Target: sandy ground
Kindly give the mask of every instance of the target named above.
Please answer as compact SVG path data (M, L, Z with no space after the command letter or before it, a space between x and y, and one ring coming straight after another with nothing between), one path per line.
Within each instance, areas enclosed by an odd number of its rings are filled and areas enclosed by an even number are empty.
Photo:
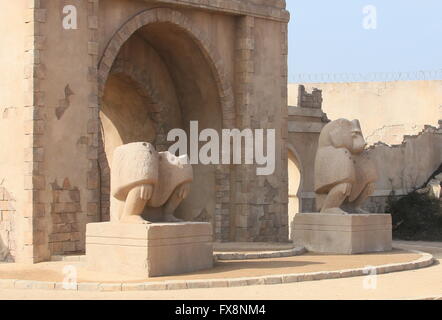
M145 278L137 278L116 274L96 272L87 269L84 262L47 262L34 265L6 264L0 264L0 279L12 279L63 282L63 268L67 265L76 266L78 277L78 282L145 282L169 280L210 279L236 278L258 276L326 271L368 267L394 263L410 262L418 259L420 255L398 250L394 250L394 252L357 255L322 255L309 253L299 256L279 258L252 260L226 261L220 261L216 263L215 268L208 270L181 275L165 277Z
M182 290L175 291L133 292L80 292L25 290L0 290L0 299L108 299L140 299L144 300L155 299L217 299L222 300L263 299L267 300L276 299L288 300L295 299L410 299L442 296L442 266L440 262L430 267L416 270L380 275L376 277L375 288L367 289L365 285L367 277L359 277L296 283L280 285L227 288ZM400 243L404 248L420 250L432 253L438 261L442 258L442 243Z

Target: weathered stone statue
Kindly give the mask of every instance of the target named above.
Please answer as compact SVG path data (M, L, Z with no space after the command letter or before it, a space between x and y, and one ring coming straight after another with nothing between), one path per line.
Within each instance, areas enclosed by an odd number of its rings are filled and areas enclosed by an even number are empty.
M322 213L333 213L337 214L358 213L368 213L360 208L364 202L374 191L374 186L377 179L377 172L374 165L364 150L366 145L358 120L351 121L344 119L339 119L328 124L324 127L320 135L318 150L315 163L315 187L317 208Z
M111 174L111 192L112 196L123 202L112 214L112 222L137 223L150 223L141 217L146 206L155 208L163 207L164 218L165 222L181 222L174 215L175 210L190 192L190 185L193 179L193 172L192 167L187 160L187 156L177 157L169 152L157 152L150 143L142 142L138 143L132 143L118 147L114 152Z
M88 269L100 272L108 272L134 276L142 278L173 275L213 268L213 226L209 223L188 222L174 223L151 223L143 219L143 216L146 207L161 208L154 213L163 213L165 222L181 222L174 215L175 210L189 192L193 176L192 166L188 164L187 157L176 157L168 152L157 152L151 144L141 142L120 146L114 152L111 169L111 222L88 223L86 233L86 252Z

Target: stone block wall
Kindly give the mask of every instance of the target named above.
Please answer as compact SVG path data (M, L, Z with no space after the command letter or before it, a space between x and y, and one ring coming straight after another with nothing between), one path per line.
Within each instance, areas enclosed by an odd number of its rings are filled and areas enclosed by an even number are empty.
M313 88L311 93L307 92L304 85L299 85L298 90L298 102L297 106L299 107L306 108L310 108L321 109L323 100L322 97L322 91L316 88Z
M237 20L235 97L238 117L237 122L240 128L263 129L276 129L276 169L275 174L268 176L256 176L256 166L250 165L235 166L235 178L234 191L236 207L234 212L230 212L230 228L230 240L241 241L286 241L288 237L288 231L287 208L288 204L287 147L287 121L288 117L287 104L287 23L268 23L267 27L273 31L274 38L271 45L267 34L263 36L264 20L251 17L242 17ZM275 55L267 46L277 49L279 58L270 62L267 58ZM272 87L264 90L264 86L268 85L269 81L273 81ZM226 234L226 230L221 233Z
M9 192L5 188L0 186L0 261L14 261L16 256L17 246L16 240L17 234L16 218L15 200Z
M80 192L77 188L70 185L69 179L66 178L61 186L58 185L57 181L51 184L52 194L51 210L52 230L49 236L49 247L52 255L66 254L80 252L84 250L81 243L82 236L79 229L79 220L78 213L82 212L80 200Z
M122 42L144 24L160 21L176 24L197 43L212 73L222 111L222 128L276 129L276 170L274 176L256 177L256 166L215 165L215 211L213 219L216 241L286 241L288 236L287 220L287 25L289 15L285 8L285 1L237 0L214 1L164 0L156 2L112 0L105 1L89 0L74 2L79 23L76 29L63 29L64 6L72 4L67 1L31 0L5 8L5 12L14 7L18 14L14 18L18 38L26 38L17 49L19 54L4 59L0 53L0 63L6 66L18 56L22 57L14 70L9 73L21 78L10 82L11 88L3 84L0 102L17 109L14 127L20 152L13 151L15 158L0 160L0 173L4 171L5 187L14 194L14 201L0 198L0 235L10 255L19 257L18 262L36 262L49 260L51 255L68 254L85 251L85 224L109 219L109 181L103 178L101 162L106 160L100 149L100 100L106 80L103 76L113 66L107 64L111 55L117 55L118 39ZM17 91L13 99L5 96L12 88ZM155 13L132 19L136 15L150 10ZM196 219L205 219L203 210ZM228 28L226 33L216 30L223 27ZM8 109L9 121L14 119ZM157 138L164 142L163 136Z

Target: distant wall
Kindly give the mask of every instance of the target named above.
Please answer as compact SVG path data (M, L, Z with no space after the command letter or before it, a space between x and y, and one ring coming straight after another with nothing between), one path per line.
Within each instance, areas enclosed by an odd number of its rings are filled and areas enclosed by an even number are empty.
M402 145L389 146L384 144L380 144L370 147L369 152L370 156L376 164L378 170L379 178L377 182L375 194L371 197L366 206L371 212L384 212L386 201L392 190L399 196L406 194L423 186L431 175L438 169L442 162L442 127L437 128L427 126L424 130L417 135L405 137Z
M401 144L405 135L415 135L422 131L426 125L438 126L438 120L442 119L442 81L402 81L398 82L375 82L353 83L311 83L305 84L306 89L310 91L314 88L322 89L323 105L323 110L331 120L341 118L360 119L363 130L369 144L373 144L379 141L389 144ZM298 84L289 84L289 105L297 106L298 101Z

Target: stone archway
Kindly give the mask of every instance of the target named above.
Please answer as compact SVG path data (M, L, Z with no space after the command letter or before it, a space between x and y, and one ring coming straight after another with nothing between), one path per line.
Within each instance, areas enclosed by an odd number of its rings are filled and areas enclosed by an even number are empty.
M227 74L221 58L207 36L193 25L188 18L178 11L166 8L157 8L144 11L132 18L119 29L112 38L106 48L99 62L98 69L98 88L99 98L103 97L105 86L115 60L119 53L121 48L132 35L141 28L151 24L165 23L172 24L186 32L195 42L201 50L210 66L218 88L222 107L223 119L223 126L229 129L234 128L236 116L233 90L229 80L227 78Z
M288 180L289 185L288 192L288 211L289 239L292 239L293 221L296 214L301 212L302 208L301 199L300 195L302 191L303 179L303 171L302 166L299 159L300 159L296 151L293 147L289 145L288 156Z
M102 117L102 126L118 133L120 140L115 143L134 142L130 139L142 139L153 143L162 150L166 149L167 144L163 144L168 131L172 128L179 127L178 120L172 125L168 125L169 117L181 113L180 117L185 127L189 120L202 120L203 126L218 129L235 127L235 115L233 93L221 59L207 37L199 30L180 12L169 9L160 8L145 11L130 19L113 37L105 50L98 69L98 79L101 113L105 110L106 121ZM230 186L230 167L214 166L210 169L200 167L196 168L197 176L213 178L213 183L203 191L212 190L214 198L208 211L203 205L195 209L189 206L185 210L196 211L192 216L195 220L210 220L214 225L215 231L220 229L222 220L216 216L224 216L229 207L229 198ZM144 135L123 136L124 124L116 123L114 111L118 111L117 107L109 108L110 95L119 90L124 97L119 105L127 105L129 100L131 105L142 104L146 105L148 117L153 122L146 126L154 127L155 139L150 140L149 134ZM112 152L106 149L106 143L102 143L99 149L99 160L101 173L102 219L107 220L109 207L109 156ZM146 54L157 61L156 65L161 65L154 72L149 68L142 68L144 56L140 55L134 57L133 52L138 52L139 46L145 46ZM189 63L183 63L171 46L172 43L182 46L184 54L186 49L194 51L186 59ZM164 73L168 80L173 85L166 88L161 84L149 78L149 72L156 75ZM220 110L220 123L211 120L209 114L216 114L216 107L212 106L214 99ZM176 96L178 103L169 100L165 102L160 97ZM193 73L192 66L201 65L204 71ZM130 107L128 114L136 112L136 108ZM218 186L223 186L222 192L216 192ZM203 109L204 104L211 105L208 110ZM138 123L139 131L145 128Z

